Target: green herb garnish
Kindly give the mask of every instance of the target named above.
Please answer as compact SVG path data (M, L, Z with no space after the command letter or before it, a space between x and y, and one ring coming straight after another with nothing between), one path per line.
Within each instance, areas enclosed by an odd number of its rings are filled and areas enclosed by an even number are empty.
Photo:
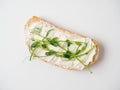
M89 69L88 65L84 64L78 57L74 57L87 69L92 75L93 72Z
M49 29L51 30L47 30L49 31L47 32L45 37L46 37L51 33L49 32L53 31L53 29Z
M47 38L51 31L53 31L53 29L52 29L48 30L48 31L45 36L46 37L43 37L42 41Z
M50 50L44 54L48 55L46 56L50 56L56 54L56 51Z
M52 39L49 38L47 39L50 44L56 47L59 46L59 42L57 41L58 39L59 38L55 37Z
M81 42L77 41L74 43L79 46L81 45Z
M32 43L31 48L32 49L36 48L40 46L40 41L36 41Z
M63 52L63 57L69 59L69 61L72 57L72 52L68 51L67 50L64 54Z
M42 48L46 49L47 48L47 44L42 44Z
M75 42L78 47L77 47L75 55L79 54L81 51L82 50L79 50L80 45L81 47L81 42L77 41Z
M79 55L76 56L79 57L86 55L92 51L95 47L95 44L92 48L85 52Z
M87 47L87 43L83 43L86 44L81 48L81 52L84 51Z
M30 62L33 56L34 56L34 52L40 45L40 41L36 41L32 43L30 49L32 52L31 51Z
M36 49L40 47L45 50L46 50L45 56L46 54L46 56L50 56L54 55L58 57L65 58L68 60L75 59L79 61L91 74L93 72L89 69L88 65L84 64L82 60L81 61L80 57L88 54L92 51L95 46L94 46L89 50L85 52L85 51L87 47L87 43L78 41L71 41L67 39L68 40L59 40L59 37L50 38L48 37L52 30L53 32L53 29L48 30L48 31L45 36L43 36L40 34L42 30L42 26L41 28L36 28L32 31L31 32L32 34L37 35L43 38L41 39L43 40L34 40L34 38L32 39L33 43L30 45L30 50L31 54L30 59L31 60L33 56L35 56L35 54L34 54ZM69 49L70 45L74 43L77 47L75 51L76 52L71 52ZM58 51L53 50L49 48L49 45L51 45L55 47L57 47L63 50L63 51L60 52ZM60 45L60 42L64 42L62 43L66 44L65 47ZM45 57L44 55L43 57Z
M71 40L66 40L67 45L68 47L73 43L69 41Z

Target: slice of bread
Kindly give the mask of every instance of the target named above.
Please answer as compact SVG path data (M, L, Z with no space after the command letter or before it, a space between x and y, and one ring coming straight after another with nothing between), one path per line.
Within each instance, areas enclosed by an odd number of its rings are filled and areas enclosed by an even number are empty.
M24 32L25 30L26 42L28 43L26 43L29 47L29 43L30 41L28 37L29 37L28 34L30 30L30 27L33 25L34 28L34 25L32 24L39 23L39 22L47 26L51 27L61 33L61 32L67 34L68 34L72 37L74 38L74 37L78 38L76 37L81 38L88 38L88 37L83 35L77 34L74 33L70 31L59 27L54 25L55 24L52 24L43 19L36 16L33 16L33 17L29 19L25 25ZM97 61L99 53L99 46L96 40L90 38L91 40L95 45L95 52L94 56L93 56L91 61L87 63L89 64L87 64L88 66L93 64ZM84 69L80 67L75 67L68 65L68 67L64 67L66 66L60 64L59 66L59 62L57 65L56 63L45 59L46 58L40 58L40 57L38 58L46 62L51 63L51 64L65 69L72 70L80 70ZM71 61L65 61L66 63ZM36 55L39 53L35 52ZM56 60L53 61L57 61L57 57Z

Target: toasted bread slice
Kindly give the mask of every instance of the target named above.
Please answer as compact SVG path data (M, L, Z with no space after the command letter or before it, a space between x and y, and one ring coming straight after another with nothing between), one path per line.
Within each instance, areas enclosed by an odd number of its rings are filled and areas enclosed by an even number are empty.
M78 62L78 61L73 58L72 60L67 60L67 61L60 57L54 56L55 55L49 56L44 57L46 58L40 57L38 57L39 59L52 64L53 65L66 69L71 70L81 70L85 67L84 65L88 66L93 64L97 61L99 53L99 46L96 40L90 38L86 36L78 34L76 34L70 31L59 27L54 25L55 24L52 24L43 19L36 16L33 16L33 17L29 19L25 25L24 32L25 30L26 41L28 46L30 46L30 42L31 43L29 36L30 38L30 34L29 34L32 29L39 26L40 24L44 25L45 28L43 28L43 32L47 27L53 28L51 29L54 29L54 32L56 33L52 34L51 38L53 36L54 39L54 35L60 33L62 33L63 34L62 39L64 39L64 38L64 34L69 36L70 37L72 38L70 39L74 41L74 38L78 40L81 39L85 39L85 41L89 39L93 46L94 44L95 46L94 50L91 50L91 53L94 52L94 56L93 54L89 54L89 56L85 55L86 56L83 56L83 60L80 61L83 63L82 65L79 61L79 65ZM34 53L34 55L38 56L41 54L39 53L41 50L41 48L37 49ZM92 55L90 61L89 60L88 62L86 57L90 58L88 57L91 55ZM68 40L70 38L65 38L66 39ZM85 57L86 60L84 60L84 57ZM64 46L65 45L61 46L64 47ZM59 34L58 37L59 39ZM49 60L46 59L51 59ZM76 62L77 64L75 64ZM44 54L44 51L43 52Z

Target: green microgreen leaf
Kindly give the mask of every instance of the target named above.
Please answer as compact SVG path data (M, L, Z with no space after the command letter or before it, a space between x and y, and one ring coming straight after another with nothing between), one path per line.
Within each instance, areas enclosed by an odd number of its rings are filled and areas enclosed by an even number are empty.
M59 42L56 40L59 38L56 37L52 39L49 38L47 39L50 44L56 47L59 46Z
M36 48L40 46L40 41L36 41L32 43L31 48Z
M47 56L48 56L56 54L56 51L51 50L45 53Z
M42 48L45 49L47 48L47 44L42 44Z
M79 54L81 51L82 50L79 50L80 45L81 47L81 42L77 41L74 43L79 47L77 47L75 55Z
M42 41L47 38L51 31L53 31L53 29L52 29L48 30L48 31L45 36L46 37L43 37Z
M74 42L76 43L76 45L80 46L81 44L82 43L78 41Z
M49 29L51 30L47 30L49 31L47 32L45 37L46 37L51 33L49 32L53 31L53 29Z
M67 52L63 53L63 57L66 58L71 59L72 55L73 54L69 51L65 51Z
M36 41L32 43L30 47L31 53L30 58L30 62L33 56L34 56L34 52L40 45L40 41Z
M86 42L85 45L81 48L81 52L85 50L87 46Z
M73 43L69 41L71 40L66 40L67 46L68 47Z
M82 51L80 50L76 50L75 56L76 55L77 55Z

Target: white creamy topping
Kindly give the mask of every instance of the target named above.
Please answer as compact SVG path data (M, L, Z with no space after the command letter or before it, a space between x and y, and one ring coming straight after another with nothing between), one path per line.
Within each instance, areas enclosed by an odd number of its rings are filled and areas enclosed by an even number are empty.
M48 30L53 29L53 30L48 36L48 38L58 37L61 40L65 40L67 39L71 41L76 41L85 42L87 43L87 47L85 51L81 53L81 54L91 49L94 45L93 41L90 38L76 37L67 33L65 33L61 31L57 30L57 28L52 27L48 26L41 22L38 22L33 24L28 28L29 32L28 34L27 32L27 38L32 39L30 38L34 38L36 40L42 40L42 38L41 37L37 35L33 35L30 33L32 29L33 30L35 28L43 27L41 33L39 33L43 36L45 36L48 31ZM84 67L79 61L75 59L69 60L65 59L67 58L58 57L53 55L51 56L46 56L45 54L46 50L45 50L41 48L40 48L38 49L37 49L35 53L40 56L45 56L47 57L41 57L41 59L43 59L48 62L50 62L63 67L66 68L74 68L82 70ZM87 66L91 61L92 63L93 57L96 53L96 47L92 49L88 54L81 57L80 56L80 60L82 60ZM74 43L70 45L69 49L71 52L75 52L76 48L77 50L77 45ZM52 46L53 45L49 45L48 47L56 51L64 51L61 48ZM61 43L59 44L63 47L67 47L64 43ZM78 48L81 48L85 45L82 45Z

